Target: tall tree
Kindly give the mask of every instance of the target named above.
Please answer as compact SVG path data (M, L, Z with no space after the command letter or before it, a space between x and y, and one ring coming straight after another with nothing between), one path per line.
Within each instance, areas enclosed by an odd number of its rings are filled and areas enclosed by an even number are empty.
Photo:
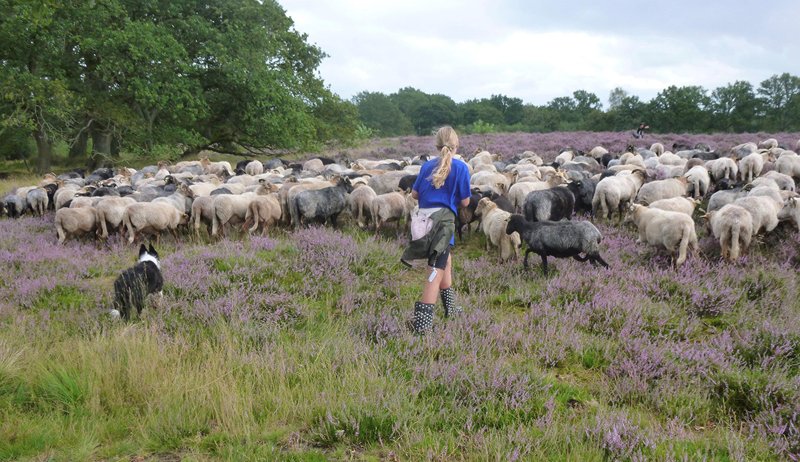
M800 94L800 77L794 76L788 73L784 73L780 75L774 75L766 80L762 81L757 91L764 103L765 113L769 129L783 131L787 129L791 123L796 121L791 118L788 110L790 104L795 96Z
M758 102L751 84L745 81L736 81L725 86L716 88L711 95L712 128L729 132L738 132L755 131Z
M411 123L407 116L401 111L395 102L385 94L378 92L365 92L360 93L354 97L354 102L357 108L359 117L362 123L367 127L373 130L380 136L394 136L411 134L413 130Z
M658 94L649 104L653 120L650 124L654 130L661 132L670 132L679 133L684 132L695 133L707 130L709 115L708 108L710 104L710 99L706 94L706 90L699 86L687 86L681 87L671 86Z

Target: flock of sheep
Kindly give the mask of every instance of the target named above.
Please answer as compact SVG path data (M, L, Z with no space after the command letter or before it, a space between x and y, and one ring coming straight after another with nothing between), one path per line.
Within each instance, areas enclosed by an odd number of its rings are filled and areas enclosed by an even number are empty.
M548 256L569 257L606 265L599 253L600 232L588 221L571 221L573 213L584 213L597 220L624 220L637 226L640 241L669 251L680 266L697 244L696 226L706 226L719 241L724 259L735 260L745 252L756 234L771 232L781 220L790 220L800 230L800 210L794 183L800 176L799 140L792 151L772 139L735 146L728 152L713 152L706 146L673 146L673 153L657 142L649 148L630 148L618 156L599 146L586 153L567 148L548 165L531 150L505 160L484 150L465 160L470 167L473 194L469 206L460 210L457 229L460 238L476 221L488 248L496 247L502 260L519 257L522 241L526 242L525 265L530 251L540 255L546 273ZM212 238L241 225L243 231L264 233L276 226L295 228L313 222L335 225L341 212L349 213L360 228L370 226L377 231L388 222L406 222L416 202L409 192L426 156L402 159L339 161L322 157L292 164L279 159L243 161L236 165L202 160L144 167L140 170L101 168L86 176L81 172L46 175L38 185L18 188L4 197L0 212L14 218L24 213L40 215L55 209L55 227L60 242L85 234L105 239L113 232L124 233L131 244L144 234L159 235L168 231L178 240L178 229L184 225L200 236L204 229ZM694 210L705 204L704 212Z

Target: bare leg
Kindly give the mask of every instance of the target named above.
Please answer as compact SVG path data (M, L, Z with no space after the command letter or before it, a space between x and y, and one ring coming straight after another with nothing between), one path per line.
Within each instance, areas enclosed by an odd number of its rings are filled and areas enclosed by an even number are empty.
M451 263L451 255L449 255L445 270L439 269L436 270L436 274L432 282L428 279L433 268L428 266L427 270L425 284L421 298L421 302L428 304L434 304L437 302L439 295L439 290L448 287L452 284Z

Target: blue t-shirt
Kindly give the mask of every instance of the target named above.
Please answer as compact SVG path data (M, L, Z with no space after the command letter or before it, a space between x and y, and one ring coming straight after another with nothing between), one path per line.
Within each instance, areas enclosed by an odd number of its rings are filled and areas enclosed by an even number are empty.
M420 208L426 208L445 207L451 209L456 216L458 203L471 196L469 170L466 163L458 159L452 159L450 172L441 188L437 189L432 185L432 176L439 163L439 158L427 161L422 167L413 187L418 194ZM455 244L452 238L451 245Z

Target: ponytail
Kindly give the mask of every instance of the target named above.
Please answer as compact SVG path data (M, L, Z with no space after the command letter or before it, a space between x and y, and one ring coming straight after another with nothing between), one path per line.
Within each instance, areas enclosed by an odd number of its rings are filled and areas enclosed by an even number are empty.
M458 138L454 129L449 126L444 126L437 131L436 136L436 146L440 153L439 165L432 175L432 183L434 188L438 189L442 187L451 170L452 160L458 145Z

